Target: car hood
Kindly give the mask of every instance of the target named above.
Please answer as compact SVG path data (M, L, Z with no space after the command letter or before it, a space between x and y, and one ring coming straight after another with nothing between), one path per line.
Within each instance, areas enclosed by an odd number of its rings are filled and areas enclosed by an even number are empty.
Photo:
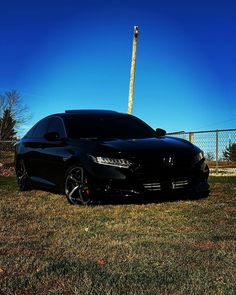
M156 138L134 139L119 139L109 140L103 141L99 143L100 147L105 149L103 150L112 150L118 152L123 155L135 156L150 155L157 154L161 156L181 156L191 157L201 150L189 142L185 140L177 138L171 137L165 137Z

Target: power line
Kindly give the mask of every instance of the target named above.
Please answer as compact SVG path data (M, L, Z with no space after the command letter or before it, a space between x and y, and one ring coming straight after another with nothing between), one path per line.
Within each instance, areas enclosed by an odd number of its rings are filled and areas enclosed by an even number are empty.
M218 125L230 122L236 120L236 118L232 118L227 120L221 121L220 121L206 125L199 127L198 129L204 128L216 125Z

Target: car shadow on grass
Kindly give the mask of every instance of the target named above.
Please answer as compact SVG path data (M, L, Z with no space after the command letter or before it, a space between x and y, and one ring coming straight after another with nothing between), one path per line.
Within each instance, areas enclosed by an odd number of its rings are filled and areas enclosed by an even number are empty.
M171 193L173 194L161 194L155 195L149 196L151 195L145 196L146 195L131 196L133 197L127 196L122 196L116 197L118 196L112 197L113 196L107 197L103 197L98 200L99 201L95 201L91 204L94 206L99 205L123 205L121 204L130 205L142 205L163 203L168 202L189 201L204 199L208 197L210 193L198 194L175 194Z

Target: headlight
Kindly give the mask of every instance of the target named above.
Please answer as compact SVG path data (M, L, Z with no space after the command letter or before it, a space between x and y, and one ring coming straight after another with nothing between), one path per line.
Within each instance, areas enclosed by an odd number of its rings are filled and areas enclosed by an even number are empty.
M200 152L194 157L193 164L196 164L204 158L204 156L203 152Z
M94 157L92 156L93 161L98 164L110 166L122 168L128 168L133 164L128 160L124 159L120 159L105 157Z

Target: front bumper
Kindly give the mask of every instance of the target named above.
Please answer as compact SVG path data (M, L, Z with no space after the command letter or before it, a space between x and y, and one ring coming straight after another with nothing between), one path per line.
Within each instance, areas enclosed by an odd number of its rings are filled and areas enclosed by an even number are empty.
M124 169L99 165L95 165L93 171L92 182L93 190L102 195L121 196L130 196L147 195L177 193L183 192L189 194L198 194L207 193L209 190L208 178L209 174L209 169L206 163L203 161L195 166L188 169L138 169Z

